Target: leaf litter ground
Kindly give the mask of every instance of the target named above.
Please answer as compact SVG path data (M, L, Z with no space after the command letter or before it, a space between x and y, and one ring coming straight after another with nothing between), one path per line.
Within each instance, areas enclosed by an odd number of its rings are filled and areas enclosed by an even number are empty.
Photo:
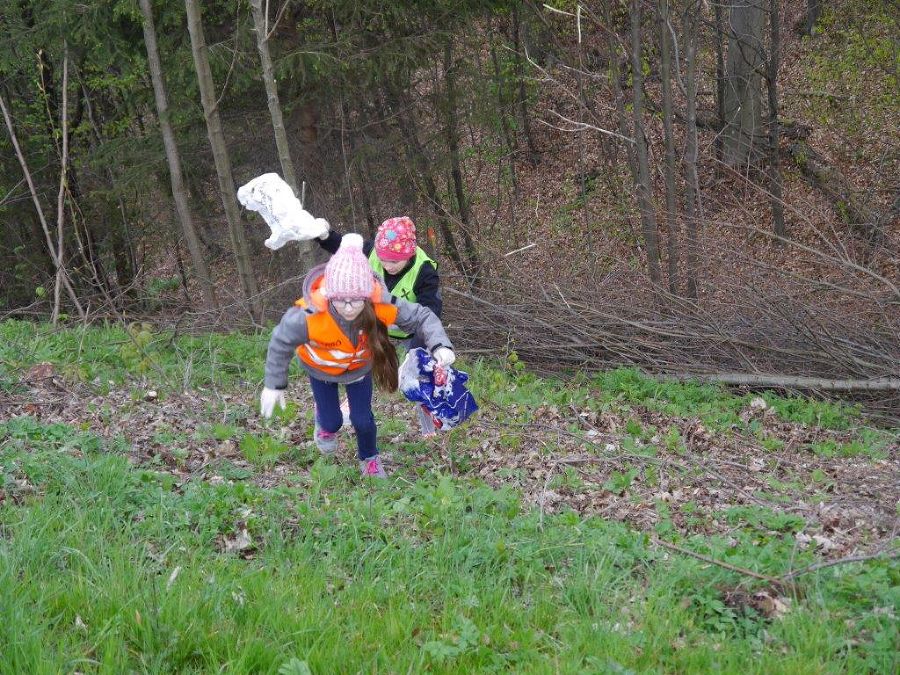
M409 480L430 471L517 489L525 502L549 514L567 509L623 522L648 533L731 537L738 528L751 524L761 532L793 534L798 550L811 549L825 560L884 552L896 538L898 519L900 460L895 436L877 452L845 457L811 450L853 448L853 430L835 431L784 420L761 398L754 398L740 412L743 428L712 428L698 418L667 414L640 405L578 406L498 404L487 398L479 414L464 427L428 440L419 435L413 406L398 396L377 395L375 405L383 457L391 474ZM119 387L100 394L90 385L65 383L48 364L31 368L15 396L2 395L7 416L31 416L45 423L63 423L104 438L109 447L125 452L132 463L172 474L178 486L197 480L214 483L248 480L262 487L307 485L317 453L311 441L312 401L308 386L299 381L289 388L290 411L271 423L258 418L254 390L227 391L198 390L160 395L150 388ZM351 430L344 429L335 462L354 465L355 445ZM30 490L27 484L13 482L0 491L0 503Z

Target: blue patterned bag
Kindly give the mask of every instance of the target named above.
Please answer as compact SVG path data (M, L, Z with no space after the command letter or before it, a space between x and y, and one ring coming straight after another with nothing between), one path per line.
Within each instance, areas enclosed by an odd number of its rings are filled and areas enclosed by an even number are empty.
M399 387L407 399L422 406L433 416L436 428L441 431L447 431L459 425L478 409L475 399L465 386L468 377L467 373L448 367L440 368L424 348L416 348L409 351L399 369Z

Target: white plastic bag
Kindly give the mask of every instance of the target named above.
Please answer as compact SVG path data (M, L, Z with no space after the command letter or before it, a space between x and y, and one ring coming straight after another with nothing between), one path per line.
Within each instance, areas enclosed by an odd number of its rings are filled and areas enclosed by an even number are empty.
M263 243L272 250L277 250L290 241L301 241L314 239L328 232L329 224L325 219L315 218L303 208L290 186L277 173L265 173L253 179L238 189L237 196L240 203L248 209L259 213L271 229L271 236Z

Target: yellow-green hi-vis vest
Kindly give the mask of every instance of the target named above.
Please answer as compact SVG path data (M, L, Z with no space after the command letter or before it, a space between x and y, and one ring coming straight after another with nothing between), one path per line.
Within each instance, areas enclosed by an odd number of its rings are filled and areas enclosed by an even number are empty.
M390 291L393 296L401 298L410 302L417 302L414 286L423 263L429 262L437 271L437 263L429 257L423 249L417 246L413 264ZM383 278L386 272L373 246L369 259L371 268ZM389 330L389 336L398 339L405 339L411 336L395 327Z

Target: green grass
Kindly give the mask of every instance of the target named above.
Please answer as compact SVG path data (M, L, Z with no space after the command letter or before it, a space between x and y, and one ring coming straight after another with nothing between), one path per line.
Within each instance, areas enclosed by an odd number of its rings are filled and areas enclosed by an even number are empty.
M234 425L219 423L205 424L200 427L194 435L199 440L204 440L210 438L220 441L229 440L239 435L240 429Z
M756 588L735 573L653 548L645 536L618 524L569 512L542 515L524 507L517 493L438 475L374 486L360 482L354 470L318 461L299 487L264 490L244 481L214 485L197 480L179 486L172 475L136 467L98 438L63 425L18 418L0 425L0 487L6 496L0 511L0 648L5 672L262 672L305 663L312 672L476 672L891 672L898 633L889 613L898 603L898 569L883 561L826 570L805 578L788 614L769 620L748 606L728 604L729 591L743 584L749 594ZM809 561L808 554L794 555L791 533L803 524L775 512L744 507L726 515L737 529L734 542L697 536L681 543L697 551L771 575ZM241 556L222 552L222 542L245 526L253 543Z
M268 333L188 336L155 331L152 325L85 327L55 330L45 324L8 320L0 323L0 390L14 391L20 373L37 363L50 362L67 379L92 383L102 394L111 382L117 385L138 379L144 384L132 393L139 400L147 386L158 387L160 396L186 388L257 387L262 379ZM487 360L468 365L472 383L482 401L502 410L506 421L528 423L535 407L548 406L568 415L572 406L596 411L625 410L634 405L675 417L699 418L707 428L720 431L756 429L739 417L755 395L736 396L723 387L689 382L659 381L632 368L620 368L593 376L577 375L565 381L535 376L513 352L500 369ZM835 430L857 430L857 437L842 444L809 445L806 449L819 455L881 457L895 436L862 427L859 407L801 397L785 397L766 392L761 395L780 420ZM657 431L653 428L643 429L638 419L627 421L627 433L646 443ZM276 410L277 421L283 425L293 423L300 413L294 402L284 411ZM404 424L386 419L384 433L400 433ZM521 438L514 434L505 436L503 443L512 449L521 446ZM680 445L671 428L663 443L671 449ZM766 448L779 449L778 439L762 439Z
M842 442L832 439L827 439L810 444L808 449L817 455L829 458L842 457L867 457L873 459L882 459L888 457L889 447L897 443L897 436L889 431L868 428L864 428L857 431L856 439L848 442Z
M103 390L109 383L120 384L130 377L141 377L157 385L165 385L169 388L227 386L242 382L258 382L262 380L264 362L269 333L252 335L232 334L180 335L176 337L171 332L157 331L148 324L132 325L127 328L111 325L103 327L81 327L55 330L48 325L22 321L8 320L0 323L0 387L9 388L15 380L15 373L41 362L52 362L61 374L72 379L94 383Z
M900 572L895 564L879 560L830 568L799 578L788 614L774 619L735 599L766 589L760 582L653 545L647 535L603 518L530 508L515 490L435 473L414 460L434 447L416 445L396 459L403 467L385 484L362 483L355 466L322 461L312 448L291 448L284 426L310 426L310 414L295 403L275 421L251 432L244 428L252 407L232 400L217 407L212 396L190 426L155 426L150 441L169 448L176 467L153 461L134 466L127 436L94 436L88 423L44 423L26 416L0 422L0 672L497 672L698 672L754 673L891 672L895 669ZM50 330L46 325L0 322L0 387L21 397L20 371L49 360L65 378L102 390L108 380L134 387L136 403L149 385L158 388L160 403L186 385L226 393L258 386L266 336L171 337L144 326ZM681 453L685 445L676 426L658 430L640 417L645 409L684 418L699 417L709 429L740 430L759 439L762 428L739 417L750 401L715 386L656 381L630 368L565 381L537 378L515 357L498 366L486 361L465 365L483 409L503 422L500 444L517 453L533 446L515 427L530 420L538 406L563 427L577 428L572 410L614 414L623 420L621 446L631 454L655 455L657 447ZM798 550L795 538L805 521L776 508L738 507L710 513L692 500L675 509L661 500L655 503L657 536L716 559L774 576L816 561L814 549ZM830 404L765 395L781 419L840 430L841 441L808 448L809 453L881 457L894 436L859 426L858 411ZM184 475L181 464L193 443L210 441L234 444L244 460L212 459L207 474ZM602 487L623 500L632 500L636 481L659 484L660 468L634 463L609 472ZM482 439L456 433L444 444L456 470L465 471ZM714 517L729 526L729 536L680 535L672 519L688 519L700 529ZM588 489L578 471L570 466L547 486L574 493ZM277 463L281 478L266 490L253 482ZM105 402L88 406L104 425L115 422ZM382 421L384 438L403 431L400 419ZM500 467L496 478L515 481L525 469ZM809 478L827 488L828 475L817 468ZM245 529L250 541L228 548Z
M640 406L669 415L683 417L698 417L711 429L723 430L733 428L746 429L749 425L740 418L740 414L758 394L736 395L721 386L688 382L657 380L633 368L619 368L593 376L577 375L567 381L538 377L524 369L524 364L517 358L503 370L486 361L477 362L469 371L483 396L501 408L520 406L526 409L543 405L562 407L576 405L596 410L620 409L624 406ZM860 409L855 406L797 396L785 398L766 391L761 396L781 420L844 431L860 424ZM637 420L630 420L626 432L636 437L648 437Z
M287 444L268 434L257 435L247 434L242 437L239 446L244 456L250 463L259 468L265 468L273 466L278 459L290 452L290 448Z

